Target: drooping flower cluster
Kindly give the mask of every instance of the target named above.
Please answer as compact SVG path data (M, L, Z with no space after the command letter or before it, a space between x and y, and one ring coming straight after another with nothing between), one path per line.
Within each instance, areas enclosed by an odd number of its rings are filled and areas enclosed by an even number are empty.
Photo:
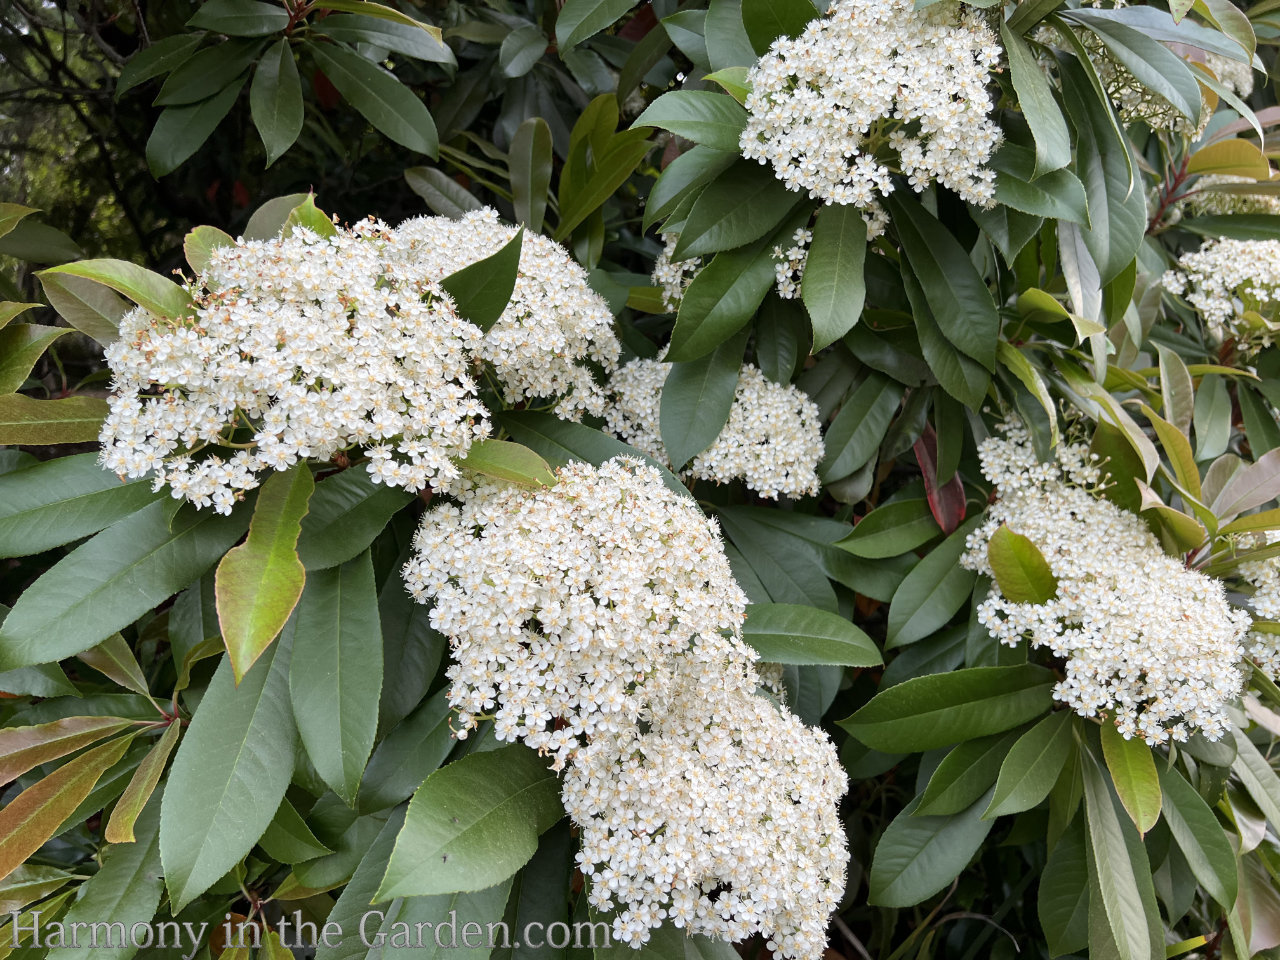
M800 228L793 234L790 248L776 245L771 252L775 265L775 286L780 297L784 299L795 299L801 296L801 285L808 256L808 250L813 238L812 230Z
M756 694L755 654L740 636L746 599L732 576L718 530L688 499L666 488L657 469L620 457L597 468L578 463L560 469L556 486L538 490L483 483L454 504L435 506L425 517L404 577L416 599L434 602L432 622L452 643L449 700L459 710L460 736L491 716L498 740L521 740L554 757L553 769L565 769L564 806L583 830L578 862L592 881L591 900L598 909L618 908L613 936L638 947L663 921L730 940L763 932L786 958L819 960L828 916L841 896L848 855L836 807L848 784L830 740Z
M458 472L450 458L465 456L471 443L487 435L489 426L469 371L469 353L480 342L480 330L461 319L433 276L390 275L385 267L392 241L384 224L368 221L328 238L301 229L282 239L240 242L214 250L194 292L193 314L173 321L136 308L122 319L119 338L105 350L115 383L109 413L101 432L103 467L129 477L155 476L157 488L168 483L174 495L228 514L239 494L258 485L261 471L284 469L302 459L326 460L354 446L370 449L369 471L382 482L414 490L445 485ZM195 456L209 445L240 447L233 456Z
M770 165L787 187L827 202L862 207L873 236L882 232L887 219L876 198L892 191L893 161L918 192L933 180L957 192L966 201L986 206L993 204L995 173L985 166L1002 136L990 115L989 74L1000 58L1000 44L977 11L945 2L918 11L910 0L837 0L826 17L812 21L797 38L779 38L749 72L748 121L739 141L744 156Z
M662 919L690 932L738 942L760 931L768 937L767 947L783 957L816 958L823 956L827 918L840 899L848 856L836 808L848 781L826 736L750 692L747 672L735 668L709 684L695 673L681 670L664 703L651 707L648 729L633 728L595 740L581 752L566 776L563 795L566 810L582 829L580 867L592 879L590 902L600 910L616 904L624 908L614 924L615 937L637 946Z
M1251 353L1270 345L1280 328L1276 318L1280 302L1280 240L1242 241L1223 238L1209 242L1199 249L1180 256L1176 268L1165 273L1161 281L1168 291L1182 295L1201 316L1210 335L1218 342L1234 337L1243 353Z
M474 375L487 362L510 403L535 397L563 397L557 410L564 416L603 411L604 396L587 362L613 370L619 350L608 308L563 248L540 236L525 237L513 300L487 333L461 318L439 280L496 252L515 231L486 209L457 220L434 218L410 221L396 231L373 219L325 237L303 227L275 240L238 242L213 250L192 289L192 314L173 321L137 308L121 320L121 337L106 350L115 388L101 436L103 466L128 477L152 476L179 498L226 513L244 492L259 485L261 472L363 451L374 480L413 491L450 489L460 475L455 462L491 430ZM207 447L237 450L229 456Z
M599 415L604 396L593 378L589 363L599 364L607 373L615 367L621 349L612 328L613 316L604 300L590 288L585 270L575 263L565 248L543 236L526 232L522 240L518 274L511 300L495 324L484 335L476 356L491 364L509 403L540 398L563 397L555 410L562 418L579 419L583 411ZM395 231L410 270L433 277L444 277L497 252L513 237L517 229L500 221L495 210L486 207L459 218L427 217L407 221Z
M1214 187L1234 185L1257 185L1258 181L1248 177L1225 174L1210 174L1198 178L1183 204L1189 214L1196 216L1241 214L1260 214L1275 215L1280 214L1280 196L1265 194L1222 192L1210 189Z
M1057 579L1057 594L1046 603L1016 603L1005 597L996 583L978 611L979 620L1001 643L1014 644L1024 637L1065 660L1066 678L1057 684L1054 695L1084 717L1110 712L1121 733L1153 744L1184 740L1197 729L1210 739L1219 739L1229 726L1224 707L1240 695L1242 643L1251 619L1227 604L1223 585L1163 553L1153 534L1140 518L1095 495L1102 471L1082 445L1060 446L1056 462L1038 463L1025 428L1015 424L979 446L984 475L996 485L996 497L983 525L970 535L961 565L991 575L986 547L1001 524L1033 541Z
M723 484L741 478L749 489L774 500L780 495L798 497L817 493L820 483L816 470L824 455L818 406L794 385L773 383L755 365L742 365L728 421L714 442L692 460L683 474ZM612 399L605 412L606 428L627 443L659 461L670 465L660 432L661 393L671 365L658 360L638 359L623 366L611 379L608 386Z

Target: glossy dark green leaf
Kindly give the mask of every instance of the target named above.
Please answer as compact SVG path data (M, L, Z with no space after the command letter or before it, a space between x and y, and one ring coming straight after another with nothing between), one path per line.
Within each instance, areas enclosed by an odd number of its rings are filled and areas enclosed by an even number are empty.
M810 21L818 18L819 12L810 0L741 0L741 15L743 24L754 50L762 55L778 37L797 37Z
M41 276L72 276L106 286L127 297L148 311L162 318L179 319L191 312L191 297L185 289L162 275L129 262L113 259L94 259L65 264L42 271Z
M974 572L959 566L959 559L965 548L965 539L978 523L979 518L971 518L931 551L913 568L893 595L889 613L886 649L900 647L924 638L946 624L968 599L976 576Z
M1010 749L1020 736L1020 731L1016 729L960 743L949 751L934 771L919 799L915 814L942 816L960 813L974 804L996 781L1002 764Z
M556 39L561 50L569 50L584 40L609 27L633 7L631 0L566 0L556 17Z
M679 91L665 93L646 108L633 124L631 128L658 127L699 144L715 149L739 153L739 138L746 124L747 114L744 108L728 95L707 91Z
M1072 159L1070 135L1061 109L1053 96L1053 90L1044 72L1024 40L1002 23L1001 36L1009 61L1011 81L1035 142L1035 159L1033 177L1067 166Z
M771 169L747 160L742 160L707 184L697 197L681 229L672 259L677 261L743 246L774 230L796 204L796 196L775 177Z
M992 295L963 248L953 235L914 199L895 191L886 201L907 258L924 291L925 297L936 321L949 342L989 370L995 370L995 348L1000 321Z
M1049 709L1055 678L1051 672L1033 664L1002 667L978 667L911 679L881 692L861 709L839 724L867 746L886 752L918 752L1001 732L1037 718Z
M267 855L283 863L294 864L329 854L334 852L318 840L296 809L287 798L282 800L274 818L260 839L259 844Z
M857 322L861 315L866 294L864 268L867 246L866 224L857 206L836 204L822 207L817 216L801 286L803 302L812 322L814 352L818 351L844 336Z
M440 169L421 166L407 168L404 172L404 178L410 189L424 199L435 214L457 219L470 211L480 209L483 205L466 189Z
M880 652L866 634L844 617L807 606L775 603L749 605L742 638L768 662L799 664L820 664L858 666L879 666L882 662Z
M372 16L340 13L332 14L312 23L311 27L315 32L350 44L363 43L417 59L454 65L456 59L451 49L419 23L409 24Z
M204 48L188 59L168 76L154 102L155 106L170 107L192 105L213 97L240 78L254 61L265 45L265 41L253 40L230 40Z
M158 178L174 171L200 148L230 111L249 76L244 73L206 99L186 105L166 107L158 119L147 142L146 153L148 165L153 175Z
M1059 710L1044 718L1014 744L1002 764L990 805L983 815L987 819L1031 809L1043 801L1050 793L1071 753L1072 729L1070 711Z
M1091 221L1084 188L1079 179L1068 169L1057 169L1035 175L1037 156L1031 149L1006 141L991 159L990 164L997 171L995 198L998 203L1035 216L1051 219L1062 219L1085 225Z
M327 77L347 101L378 130L394 142L413 151L435 157L438 150L438 138L434 122L424 103L408 88L392 75L360 56L336 44L314 44L308 47Z
M11 394L22 388L37 361L54 342L71 331L64 327L53 327L37 324L12 324L0 329L0 393Z
M705 185L733 165L738 159L737 148L732 151L714 149L707 146L696 145L674 159L663 171L651 189L645 203L643 225L646 230L656 222L670 215L680 203L695 193L698 187Z
M523 225L500 249L487 257L470 264L443 278L440 283L453 299L460 315L486 332L496 323L510 301L519 270L524 232Z
M160 841L165 881L176 913L205 891L246 855L272 822L294 772L296 737L289 701L288 678L292 631L286 630L278 643L251 668L237 688L230 660L224 658L200 703L174 758L162 799Z
M311 572L297 606L294 651L289 677L289 689L296 727L313 766L322 779L349 804L353 804L375 737L383 672L382 649L376 589L370 556L367 552L340 566Z
M985 802L984 796L963 812L949 816L914 816L917 801L912 801L890 824L877 844L869 875L869 903L886 907L906 907L918 903L948 886L975 855L993 824L980 818Z
M268 167L292 146L303 128L304 114L301 84L291 46L286 38L282 38L263 55L256 68L250 91L251 118L265 146Z
M512 138L508 159L516 220L536 234L541 231L546 210L552 170L553 156L551 131L545 120L540 117L530 117L519 126Z
M389 733L373 752L360 788L359 809L363 812L372 812L390 807L409 799L427 777L440 766L456 744L451 723L452 713L446 691L442 690L424 702Z
M876 372L871 372L844 403L828 428L824 442L825 456L819 468L820 476L826 481L837 480L854 472L874 457L903 396L903 389L898 383Z
M188 508L179 512L170 529L168 505L158 501L108 527L51 567L22 595L0 629L0 668L8 669L59 660L93 647L199 577L245 532L248 518L244 510L227 517Z
M1040 880L1038 895L1038 913L1051 955L1055 957L1084 950L1088 944L1089 876L1088 854L1082 823L1078 820L1065 831L1051 851Z
M259 0L205 0L192 18L186 22L188 26L234 36L262 36L282 30L288 25L290 20L288 11L277 5Z
M421 896L483 889L505 880L528 861L537 847L537 837L563 816L559 795L559 782L541 757L521 744L514 744L495 751L470 754L430 775L415 794L375 900L401 896Z
M148 80L179 68L191 58L204 39L204 35L199 33L184 33L159 39L130 57L122 69L115 86L114 96L117 101L127 91Z
M925 498L912 498L892 501L876 508L864 516L855 526L852 533L837 545L858 557L877 559L897 556L915 549L937 536L941 531Z
M358 466L320 480L316 485L307 514L302 521L297 553L308 572L336 566L353 558L365 550L385 527L393 515L412 500L413 496L402 489L374 483L368 472Z
M85 453L41 462L0 476L0 556L8 557L35 554L93 534L145 506L157 497L145 481L124 482L100 466L95 453Z
M406 806L394 809L360 860L350 879L335 902L328 919L338 924L345 930L358 930L361 919L368 914L395 844L396 838L403 826ZM355 960L366 957L370 949L360 937L345 936L316 944L316 960Z
M1214 813L1197 792L1178 771L1161 764L1157 768L1163 797L1162 816L1197 880L1220 905L1227 907L1237 901L1237 874L1234 854L1223 827Z
M662 389L660 405L660 431L669 461L677 471L714 443L728 420L738 382L746 340L745 329L700 359L671 365Z

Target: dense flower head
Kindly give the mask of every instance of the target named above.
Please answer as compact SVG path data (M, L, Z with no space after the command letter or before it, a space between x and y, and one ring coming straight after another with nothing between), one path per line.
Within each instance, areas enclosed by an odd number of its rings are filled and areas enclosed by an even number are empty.
M1214 111L1201 88L1200 122L1193 122L1164 97L1143 83L1120 61L1115 57L1095 34L1085 31L1080 38L1092 56L1099 77L1120 118L1125 124L1142 123L1155 132L1166 131L1195 140L1203 133ZM1219 64L1233 62L1218 56Z
M764 497L775 499L780 495L796 497L818 493L820 483L816 470L824 455L819 409L797 386L772 382L757 367L745 363L741 369L728 420L715 442L693 459L684 472L686 476L722 483L743 479L747 487ZM605 412L606 428L633 447L670 466L661 437L659 420L662 389L671 365L658 360L638 359L623 366L608 382L612 400Z
M1171 292L1182 295L1201 316L1210 335L1219 342L1229 337L1234 338L1243 352L1251 353L1270 345L1280 328L1280 240L1244 241L1222 238L1206 243L1201 249L1181 255L1175 268L1163 274L1162 284Z
M1258 184L1254 178L1227 174L1210 174L1199 177L1182 204L1190 215L1197 216L1243 214L1260 214L1275 215L1280 214L1280 196L1272 195L1215 191L1211 188L1220 186Z
M650 929L666 921L693 933L737 941L761 932L778 955L799 960L817 960L824 954L827 921L843 892L848 854L837 807L848 781L829 737L750 691L749 672L738 666L712 685L696 671L680 670L674 683L645 711L646 728L633 727L596 739L576 755L567 772L562 796L566 810L583 831L578 864L591 881L590 902L599 910L620 909L613 923L614 937L635 946L648 940Z
M1095 495L1102 471L1082 445L1060 445L1055 462L1039 463L1023 426L1006 424L1003 435L984 440L979 451L984 475L996 485L996 496L983 525L970 534L961 564L992 576L986 546L1001 524L1033 541L1059 582L1055 597L1042 604L1009 601L995 582L978 612L980 622L1001 642L1013 645L1023 638L1065 660L1065 677L1055 688L1055 696L1084 717L1109 712L1124 737L1141 737L1151 744L1184 740L1197 729L1210 739L1219 739L1229 726L1225 706L1241 694L1243 679L1239 666L1250 617L1228 605L1222 584L1163 553L1155 537L1139 517Z
M371 452L368 468L376 480L411 490L445 487L458 472L450 458L465 456L471 443L489 434L487 415L470 374L468 352L479 342L480 330L460 317L431 274L390 276L385 266L393 241L385 225L370 220L326 238L303 228L282 239L238 242L212 250L204 272L192 287L192 315L173 321L136 308L122 319L119 338L105 350L115 386L101 436L103 466L128 477L154 476L158 488L168 483L173 495L227 514L241 493L258 485L262 471L284 469L301 460L326 460L355 446ZM230 457L200 454L206 446L237 445Z
M792 236L790 246L775 245L771 251L775 267L775 288L782 299L798 299L801 295L801 286L809 250L813 237L813 232L805 227L796 230Z
M740 637L746 599L730 570L718 528L691 500L667 488L657 470L634 459L617 458L597 468L578 462L560 469L556 486L539 490L499 484L481 485L456 504L435 505L425 516L403 576L413 596L422 602L433 601L431 625L450 639L455 662L449 666L450 695L462 732L474 728L482 716L492 715L498 740L520 740L555 757L557 770L585 738L632 728L645 702L669 682L676 656L702 671L705 683L718 683L727 663L756 659Z
M585 411L598 415L604 400L588 364L594 362L609 372L615 367L621 349L613 330L613 317L604 299L590 287L586 274L564 247L540 235L527 232L523 236L517 278L510 302L476 348L476 357L491 364L509 403L541 398L562 397L555 411L561 416L576 419ZM486 207L458 218L424 217L407 221L394 232L410 271L440 279L499 251L515 234L516 228L501 222L495 210Z
M862 207L873 236L882 232L887 219L876 198L891 192L894 164L918 192L933 180L957 192L964 200L990 207L994 196L994 174L986 165L1002 136L990 115L989 74L1000 59L1000 46L979 12L945 1L917 11L911 0L836 0L827 16L812 21L798 37L777 39L749 73L748 120L739 144L745 157L770 164L787 187L826 202Z
M665 309L671 312L677 311L689 285L701 266L701 258L695 257L673 262L672 257L679 239L679 233L663 233L664 248L657 257L651 276L652 283L660 289Z
M1248 562L1241 565L1240 572L1242 578L1255 589L1250 601L1250 607L1257 618L1271 624L1280 623L1280 556L1264 560ZM1248 654L1266 674L1272 677L1280 677L1280 634L1261 629L1254 629L1249 636ZM1280 542L1280 533L1272 532L1258 537L1257 547Z

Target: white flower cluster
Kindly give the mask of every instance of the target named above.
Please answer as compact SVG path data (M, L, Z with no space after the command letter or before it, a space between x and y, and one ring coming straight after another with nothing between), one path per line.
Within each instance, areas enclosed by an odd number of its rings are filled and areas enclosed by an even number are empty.
M702 264L701 258L697 257L676 261L671 260L680 235L672 233L665 233L661 235L665 247L655 261L651 277L653 284L660 288L665 309L670 312L677 311L687 289Z
M535 490L488 483L427 513L403 574L415 599L434 602L432 625L449 637L455 662L448 668L450 703L459 708L460 736L491 716L498 740L521 740L554 757L553 769L566 770L562 799L583 833L579 864L592 881L592 902L599 909L622 908L613 923L615 937L638 947L664 921L730 940L763 932L786 958L819 960L827 919L843 890L847 852L836 806L848 785L830 739L756 695L755 653L740 638L746 599L733 578L717 527L688 500L665 487L657 469L620 457L596 468L580 463L561 468L555 487Z
M1002 137L990 114L989 74L1001 57L1000 45L978 11L943 2L918 11L910 0L837 0L826 17L815 20L796 38L780 38L749 72L748 120L739 144L745 157L770 164L787 187L827 202L862 207L873 237L882 232L887 219L876 198L892 192L890 152L896 159L896 167L918 192L935 179L970 202L989 207L994 201L994 172L985 166Z
M979 447L984 475L996 485L996 496L983 525L969 536L961 565L992 576L986 546L1001 524L1033 541L1059 582L1055 598L1040 604L1012 602L994 585L978 612L980 622L1001 642L1012 645L1024 637L1064 659L1066 677L1055 687L1055 696L1084 717L1108 710L1125 738L1138 736L1150 744L1184 740L1195 730L1216 741L1229 727L1225 707L1242 693L1242 643L1251 618L1227 604L1223 585L1163 553L1157 540L1140 518L1094 495L1101 471L1083 445L1060 446L1056 463L1038 463L1025 428L1011 424L1003 437L991 437Z
M1196 179L1193 190L1186 198L1183 205L1192 216L1242 214L1262 214L1275 215L1280 214L1280 196L1265 194L1233 193L1212 191L1209 187L1234 184L1257 184L1258 180L1248 177L1225 174L1209 174Z
M110 411L101 433L103 466L127 477L154 476L157 489L167 484L174 496L227 513L243 492L257 486L261 471L285 469L302 460L326 461L357 448L368 454L367 469L376 481L414 491L452 489L471 443L489 435L489 421L472 374L489 362L509 402L561 395L560 414L602 413L605 397L586 362L612 370L620 353L608 309L563 248L540 236L525 237L513 300L487 333L461 318L438 280L497 251L514 232L486 208L456 221L438 218L413 220L394 231L373 219L326 237L304 228L268 241L243 241L215 249L191 290L195 309L186 319L168 320L137 308L121 320L121 336L105 352L115 381ZM237 450L225 457L207 447Z
M1257 619L1275 623L1280 622L1280 557L1241 564L1240 575L1255 588L1249 603ZM1280 677L1280 634L1257 629L1250 632L1248 654L1266 674L1272 677ZM1280 533L1273 532L1258 538L1257 546L1262 546L1280 541Z
M271 241L243 241L214 250L194 294L194 314L173 322L137 308L122 319L119 338L105 350L115 383L109 413L101 432L103 467L129 477L154 475L157 489L168 483L174 496L227 514L239 495L258 485L261 471L285 469L302 459L327 460L352 447L369 448L369 471L380 481L414 490L447 484L458 472L450 458L465 456L471 443L488 435L489 426L467 366L481 332L458 316L449 298L428 276L390 276L385 266L391 241L385 225L369 221L325 239L305 229ZM231 457L194 455L210 445L239 448Z
M616 937L637 947L663 919L690 932L736 942L764 932L768 949L783 957L816 959L824 955L826 921L841 897L848 855L837 809L848 782L828 738L750 691L747 673L739 669L708 682L687 670L679 675L665 702L650 708L648 729L634 728L594 741L580 753L565 778L564 808L583 830L579 867L592 879L590 901L595 908L625 907L613 925Z
M724 484L742 478L748 488L764 497L775 499L780 495L798 497L817 493L821 485L816 470L825 454L817 405L794 385L773 383L755 365L742 365L728 421L716 440L690 462L683 475ZM661 462L670 465L660 434L661 393L671 365L658 360L636 359L623 366L607 384L612 398L605 412L605 427L625 442Z
M1101 81L1120 118L1125 124L1142 123L1154 131L1167 131L1195 140L1203 133L1212 115L1213 111L1201 88L1200 122L1196 125L1162 96L1144 84L1122 63L1114 57L1094 34L1086 32L1080 38L1091 54Z
M1248 241L1220 238L1180 257L1176 268L1165 273L1161 281L1167 290L1183 296L1202 318L1210 335L1218 342L1232 336L1246 355L1272 344L1280 326L1275 318L1280 302L1280 240Z
M813 238L812 230L800 228L793 234L791 246L786 248L776 244L771 253L775 264L776 290L782 299L795 299L801 296L801 285L808 254L808 250Z
M523 238L516 282L509 305L483 338L476 357L491 364L509 402L563 396L555 411L563 418L578 419L583 411L599 415L604 397L587 364L594 362L610 373L616 365L620 350L613 328L613 316L604 300L590 288L585 271L572 260L566 248L543 236L526 232ZM459 218L427 217L407 221L396 230L396 240L404 247L406 262L413 271L433 277L444 277L497 252L513 237L517 229L500 221L497 212L486 207Z
M1202 51L1204 65L1216 76L1219 81L1242 99L1252 95L1255 81L1253 68L1250 64L1209 52Z

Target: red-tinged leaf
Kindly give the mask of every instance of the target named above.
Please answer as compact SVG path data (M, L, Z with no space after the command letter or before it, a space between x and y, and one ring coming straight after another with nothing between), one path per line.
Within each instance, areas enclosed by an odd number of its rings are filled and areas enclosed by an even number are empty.
M116 805L103 835L108 843L135 842L134 826L152 794L167 764L168 759L178 741L181 724L175 721L170 723L163 734L139 765Z
M39 765L67 755L129 727L133 721L117 717L105 716L77 716L32 726L13 727L0 730L0 784L4 784Z
M130 734L92 749L64 765L55 772L21 793L0 811L0 880L5 878L40 848L84 801L103 774L121 758L132 739Z
M926 424L924 431L913 447L923 478L928 505L935 520L946 534L954 532L965 519L966 504L963 486L958 474L954 474L948 482L940 486L937 482L937 440L934 428L931 424Z

